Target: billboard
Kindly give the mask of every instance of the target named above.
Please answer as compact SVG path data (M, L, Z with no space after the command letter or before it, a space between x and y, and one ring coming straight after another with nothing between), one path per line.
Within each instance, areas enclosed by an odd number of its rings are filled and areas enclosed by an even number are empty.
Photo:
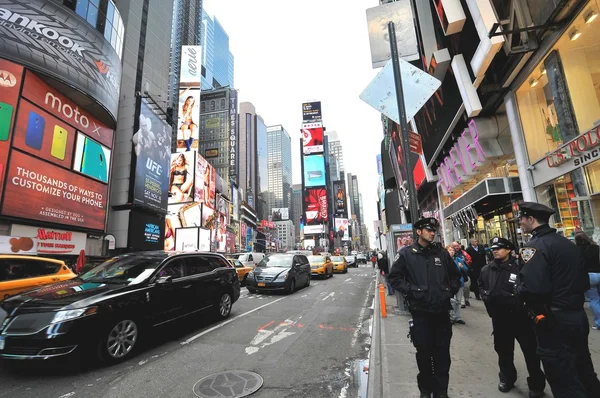
M203 228L199 228L199 246L198 250L206 252L210 251L211 245L211 231L207 229Z
M302 128L303 142L303 152L305 155L315 153L320 153L324 151L323 144L323 127L321 121L316 123L303 124Z
M326 222L328 221L328 215L327 192L325 188L316 188L314 189L306 189L304 198L306 214L305 220L307 225ZM305 234L306 232L306 225L305 227Z
M208 207L214 210L216 197L216 181L217 173L213 166L205 159L201 156L197 155L195 182L195 189L194 200L205 205L205 208Z
M13 150L7 172L2 215L16 217L103 231L104 227L108 195L108 186L104 184L41 160L17 150Z
M0 112L3 116L0 126L0 152L0 195L4 184L4 179L11 139L12 127L15 120L15 112L19 98L23 76L23 67L7 61L0 59L0 74L3 78L0 82L0 88L2 96L0 107Z
M308 102L302 104L302 117L303 123L309 123L318 122L322 120L321 107L321 101L316 101L314 102Z
M349 233L349 222L347 218L335 218L334 225L335 232L339 238L343 241L348 241L350 240Z
M303 230L304 234L308 234L306 235L313 234L319 234L324 233L325 227L324 229L324 225L306 225Z
M104 183L108 183L111 157L111 150L81 133L78 133L76 143L74 158L73 169L87 176L98 180ZM55 133L61 134L67 134L66 130L55 129ZM58 143L59 148L62 146L61 141L56 139L57 135L55 134L53 142ZM65 152L63 150L59 155ZM53 144L53 149L55 148Z
M180 81L180 86L193 87L201 87L201 67L202 47L198 45L183 45L181 52L181 65L179 83Z
M168 200L168 204L185 203L190 202L194 200L194 185L196 165L196 152L186 152L184 153L175 153L171 154L171 161L169 171Z
M117 120L121 74L121 60L109 41L88 22L74 15L70 10L55 2L43 0L0 0L0 54L6 58L65 83L72 91L74 96L84 92L95 100L98 109L109 113L113 120ZM117 13L118 21L122 29L122 21ZM122 30L119 35L124 38Z
M79 255L81 250L85 250L87 238L87 234L80 232L74 232L57 229L50 229L16 224L12 224L11 229L11 235L16 236L34 238L34 242L36 242L37 252L39 254Z
M200 88L182 87L179 92L178 111L177 152L196 151L198 150L199 127L200 113L200 96L201 92Z
M272 221L284 221L289 220L289 208L273 208L272 211Z
M343 180L333 181L333 186L334 206L335 206L334 210L335 214L343 215L347 214L346 194L345 181Z
M129 248L137 250L162 250L164 246L164 237L165 221L162 216L140 212L133 209L130 214L129 237Z
M187 228L180 228L176 229L175 234L175 251L197 251L199 247L199 227L189 227Z
M324 186L326 185L325 162L324 155L312 155L304 156L304 187L313 187Z
M169 174L168 172L171 155L171 127L154 112L145 98L142 98L140 105L139 128L132 138L135 173L133 199L134 204L163 211L167 211Z
M230 90L229 123L229 176L237 176L237 153L238 151L237 134L238 127L237 122L238 92L236 90Z

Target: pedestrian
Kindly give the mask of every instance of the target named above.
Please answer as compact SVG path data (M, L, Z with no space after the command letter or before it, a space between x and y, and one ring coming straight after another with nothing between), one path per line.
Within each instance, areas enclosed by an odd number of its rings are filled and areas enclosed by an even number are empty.
M584 308L584 292L590 288L589 280L580 250L566 238L556 233L556 229L552 228L547 224L554 210L544 205L532 202L522 202L518 216L522 232L531 234L532 238L521 250L521 257L524 264L520 274L521 278L518 290L535 325L534 329L537 337L537 351L542 361L548 382L555 397L600 397L600 382L594 370L588 345L589 323Z
M419 372L417 380L421 398L430 397L433 392L435 398L447 398L451 360L450 355L450 343L452 335L452 327L449 316L450 300L458 291L460 274L447 251L432 244L439 224L435 218L422 218L414 224L418 240L397 254L389 277L393 288L403 294L407 302L413 319L410 333L412 341L416 349L416 359Z
M372 263L372 264L374 270L377 263L377 258L375 254L375 252L373 252L373 254L371 256L370 260Z
M490 242L494 257L494 262L484 266L478 280L479 289L488 314L492 320L494 344L494 348L498 355L499 379L498 390L505 393L512 389L517 379L517 371L514 365L514 353L515 339L519 344L524 356L529 375L527 379L530 398L539 398L544 396L545 380L541 367L540 359L536 353L536 336L526 311L519 301L516 295L516 288L518 281L519 267L512 254L515 249L514 244L505 238L496 237Z
M394 295L394 291L390 283L389 278L389 266L388 259L386 251L383 251L379 253L377 263L380 270L385 280L388 293L386 294L390 295Z
M461 299L463 296L463 289L465 284L465 280L468 280L468 268L462 256L456 254L452 245L448 245L446 248L449 254L453 259L457 268L461 275L459 287L457 294L451 299L452 310L450 316L452 323L465 324L465 321L461 317L461 308L465 308L461 306Z
M472 262L470 255L466 251L462 250L461 246L459 242L452 242L452 246L454 250L456 256L462 259L462 261L466 264L470 272L470 265ZM463 293L460 297L460 303L463 310L466 306L470 306L469 297L470 299L470 293L471 279L468 279L463 286Z
M481 300L479 292L478 284L477 282L482 269L487 263L487 259L484 246L480 245L477 239L473 238L471 241L471 245L467 248L466 252L470 255L472 259L472 263L470 269L471 279L476 282L473 282L470 290L474 293L477 300ZM467 295L467 299L469 298Z
M585 296L593 313L594 323L591 328L595 330L600 330L600 247L590 238L584 232L580 232L575 234L575 243L582 251L582 255L584 260L584 264L588 273L590 284L590 289L586 291Z

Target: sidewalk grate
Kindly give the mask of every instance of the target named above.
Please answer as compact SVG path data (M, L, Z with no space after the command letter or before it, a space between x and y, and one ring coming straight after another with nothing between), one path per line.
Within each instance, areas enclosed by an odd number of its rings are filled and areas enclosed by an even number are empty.
M245 397L252 394L257 391L262 387L264 380L259 374L241 370L232 370L212 374L205 377L198 381L193 387L193 391L196 396L200 398L232 398Z

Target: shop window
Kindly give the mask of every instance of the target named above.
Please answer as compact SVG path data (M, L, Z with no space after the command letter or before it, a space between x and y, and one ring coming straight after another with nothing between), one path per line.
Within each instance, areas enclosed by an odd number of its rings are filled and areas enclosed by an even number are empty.
M559 40L545 59L540 63L516 92L517 100L530 162L535 163L546 155L577 136L590 130L600 118L600 42L600 17L587 24L585 17L593 9L586 6Z

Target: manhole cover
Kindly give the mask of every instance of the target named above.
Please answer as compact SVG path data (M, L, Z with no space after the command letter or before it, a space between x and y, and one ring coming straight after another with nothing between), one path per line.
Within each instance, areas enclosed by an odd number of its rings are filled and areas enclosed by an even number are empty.
M262 387L263 383L263 378L259 375L252 372L237 370L216 373L205 377L198 381L193 387L193 391L196 396L200 398L231 398L244 397L254 393Z

